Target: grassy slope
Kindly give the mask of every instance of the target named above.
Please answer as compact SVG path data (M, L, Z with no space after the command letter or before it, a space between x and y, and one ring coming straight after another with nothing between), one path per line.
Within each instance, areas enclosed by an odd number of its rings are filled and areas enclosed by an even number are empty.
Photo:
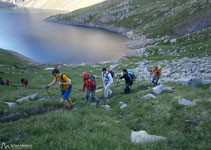
M167 85L172 86L176 90L175 92L167 91L162 94L155 100L141 98L146 94L152 92L151 84L144 82L136 82L133 87L131 95L123 95L123 87L116 86L116 80L112 87L115 95L108 103L113 109L108 111L96 106L85 106L85 95L81 94L80 91L82 84L82 77L80 76L83 71L92 72L91 74L100 75L100 71L102 67L109 67L110 63L93 68L92 66L68 67L63 67L61 71L71 76L74 84L73 92L71 96L74 103L80 108L75 111L61 111L51 112L10 123L0 124L0 141L12 144L16 143L23 144L33 144L33 149L117 149L209 149L211 136L210 131L211 127L210 108L211 104L210 85L197 88L192 88L176 84L168 83ZM13 87L0 86L0 114L11 114L15 112L23 113L35 108L45 108L50 106L61 107L58 100L60 96L58 84L48 90L54 96L54 100L48 100L44 102L29 102L19 106L9 111L3 102L8 101L12 102L21 97L34 93L38 93L40 97L48 97L47 93L42 89L38 89L52 80L51 71L44 71L41 69L33 70L15 69L14 64L21 68L31 68L26 63L14 56L4 51L0 51L0 63L4 65L0 67L0 76L5 79L8 78L13 82ZM172 44L163 42L154 47L148 48L148 51L155 54L147 58L143 58L135 57L128 60L121 61L120 66L114 71L118 72L126 66L131 69L136 67L136 63L145 59L155 61L166 59L176 59L187 56L191 57L211 55L210 42L211 36L210 28L200 32L182 37L178 38L178 43ZM165 19L161 22L156 22L155 26L144 29L143 27L157 19L162 18L162 14L153 19L152 15L163 5L154 3L154 0L142 1L143 5L135 5L138 1L131 1L130 4L139 7L143 7L144 15L131 16L130 20L137 16L144 20L143 24L139 25L130 23L126 18L113 24L119 25L135 29L137 31L145 34L149 37L161 36L167 34L173 35L172 30L172 25L181 21L177 14ZM166 141L144 144L133 145L130 141L130 136L131 130L145 130L149 133L166 137ZM107 5L101 4L75 12L72 16L64 19L71 19L77 16L92 12L98 9L99 14L115 4L120 2L120 0L113 0ZM187 107L179 106L177 101L181 98L189 98L195 101L198 105L194 107ZM30 82L30 89L18 88L15 86L21 86L20 81L22 77L28 78ZM127 109L120 110L120 100L129 105ZM170 56L168 53L179 49L180 56ZM176 5L172 1L160 1L172 7ZM181 13L181 20L189 16L184 15L188 10L183 11L177 11ZM163 55L156 52L161 48L167 53ZM99 22L99 17L92 17L90 21ZM98 88L102 88L102 81L97 79ZM97 93L98 98L103 98L103 93ZM183 3L188 1L177 1L177 3ZM196 14L201 12L199 8ZM164 24L168 22L169 27ZM207 10L206 6L203 10Z
M16 143L23 144L32 144L34 149L112 149L209 149L211 136L210 132L211 126L210 127L211 120L210 116L211 98L209 86L203 86L195 89L180 85L168 83L167 85L174 87L176 92L167 91L162 94L155 100L141 98L146 94L152 92L152 85L146 82L136 82L133 87L131 95L123 95L123 87L117 86L115 81L112 88L115 94L113 98L108 103L113 109L109 111L95 106L85 106L85 95L80 93L82 81L80 74L84 71L88 71L93 70L92 74L100 75L100 69L104 66L100 65L95 68L90 66L70 67L63 67L60 71L69 74L73 81L73 92L71 96L74 103L80 108L75 111L59 111L51 112L10 123L0 124L0 141L12 144ZM17 86L21 86L19 79L24 76L29 79L32 89L17 89L13 87L0 86L1 94L1 113L8 114L15 112L23 113L34 108L42 108L50 106L60 107L58 99L60 95L58 85L54 86L49 90L55 98L55 100L49 100L45 102L29 102L19 106L12 110L8 110L2 101L14 101L18 98L24 95L28 95L31 93L38 93L41 98L47 96L44 90L34 89L40 87L49 83L52 79L50 71L37 70L26 72L22 69L12 69L14 62L20 67L29 67L23 62L16 57L4 51L0 51L0 54L6 56L0 58L2 66L0 76L4 78L8 78L13 81L13 85ZM130 142L130 136L131 130L145 130L149 133L166 137L166 141L144 144L139 144L135 145ZM135 68L135 62L142 61L142 58L130 58L132 59L122 61L120 66L115 71L119 71L127 65L128 68ZM177 101L181 98L189 98L197 102L198 105L194 107L187 107L179 106ZM120 110L120 100L129 105L127 109ZM102 87L102 81L97 79L98 88ZM97 93L98 97L103 98L103 93ZM155 60L155 55L146 59ZM7 68L10 74L3 74ZM22 71L22 76L16 74ZM191 120L189 123L184 120ZM103 65L108 67L110 64ZM15 74L11 74L12 70Z
M145 35L149 38L153 38L158 36L171 35L175 35L173 29L176 24L182 22L186 19L198 15L203 14L206 12L210 11L211 2L203 0L199 0L195 2L188 0L164 0L160 1L154 0L129 0L127 4L125 0L109 0L105 3L99 4L88 8L75 11L70 15L69 15L60 19L70 20L86 15L93 12L98 12L87 21L89 22L102 23L101 18L105 15L110 13L113 11L119 11L131 5L132 9L128 12L127 16L122 19L119 18L115 21L110 21L103 24L112 24L116 26L120 26L132 29L137 32ZM133 14L131 13L136 12Z

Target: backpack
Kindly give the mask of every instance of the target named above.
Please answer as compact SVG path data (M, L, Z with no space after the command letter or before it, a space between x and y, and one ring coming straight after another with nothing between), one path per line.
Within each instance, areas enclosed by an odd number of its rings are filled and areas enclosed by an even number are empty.
M109 72L107 73L110 73L113 79L114 75L114 71L111 69L106 70ZM108 76L108 75L107 74L107 76Z
M90 80L96 83L96 79L95 76L91 75L90 78ZM92 89L92 91L96 90L96 86L93 86Z
M135 81L136 80L136 76L134 72L128 72L129 76L131 80L131 81Z
M0 85L4 85L4 80L0 80Z
M95 76L91 75L90 78L90 80L96 83L96 79Z
M20 79L22 84L24 83L25 78L22 78Z
M161 71L162 71L162 66L158 66L158 70Z
M65 74L61 74L61 78L64 82L63 75ZM68 79L72 80L71 79L70 77L66 75ZM72 84L68 87L71 88L72 86ZM72 81L70 82L72 83Z

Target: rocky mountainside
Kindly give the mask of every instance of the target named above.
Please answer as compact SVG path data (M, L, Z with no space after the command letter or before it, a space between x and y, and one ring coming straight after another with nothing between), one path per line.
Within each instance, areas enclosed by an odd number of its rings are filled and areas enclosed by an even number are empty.
M112 25L116 27L122 27L126 28L131 29L136 32L146 35L148 37L154 37L166 36L171 35L182 36L186 34L190 34L197 31L211 27L211 12L210 10L211 4L210 0L147 0L107 0L106 2L81 10L75 11L71 13L64 15L58 15L56 18L63 21L70 21L74 24L88 24L89 22L90 26L106 24L108 25Z
M37 8L48 9L52 9L68 11L73 11L82 8L97 4L98 3L105 1L103 0L97 0L93 1L87 0L5 0L3 1L8 2L20 7L30 7Z

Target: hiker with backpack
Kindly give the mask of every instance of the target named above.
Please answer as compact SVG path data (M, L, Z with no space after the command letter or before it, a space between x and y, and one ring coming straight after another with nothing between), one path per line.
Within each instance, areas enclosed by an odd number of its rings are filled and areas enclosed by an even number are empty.
M112 92L113 93L110 88L113 82L113 78L114 74L112 70L110 68L107 72L106 68L102 68L102 77L104 88L104 98L105 96L104 101L106 101L107 100L109 95L112 96Z
M84 93L86 87L86 96L87 104L90 105L90 95L91 93L91 98L95 100L96 101L96 105L98 105L100 101L95 95L96 85L96 81L94 76L90 76L88 73L84 72L82 74L84 80L83 81L83 85L82 90Z
M4 85L4 81L0 76L0 85Z
M66 104L65 100L66 102L67 100L70 105L70 109L74 109L74 105L73 107L72 102L70 96L72 89L72 82L70 78L66 75L65 74L61 74L58 69L54 69L52 72L53 77L54 75L54 80L49 84L46 86L44 87L47 89L52 86L56 84L58 80L58 84L59 83L61 89L62 97L60 100L60 102L63 106L64 109L66 105Z
M28 87L29 81L27 79L23 78L20 79L22 84L25 88Z
M10 85L10 81L7 79L6 78L5 83L8 87Z
M126 85L125 84L124 92L125 94L129 94L130 93L130 89L133 83L133 82L135 79L132 74L133 73L128 72L127 69L124 69L122 70L123 74L120 78L119 76L119 79L123 79L124 77L125 81Z
M161 75L161 71L159 70L158 66L154 66L156 67L151 71L153 72L150 72L150 75L154 74L153 79L152 77L152 82L154 85L154 86L158 84L158 81Z

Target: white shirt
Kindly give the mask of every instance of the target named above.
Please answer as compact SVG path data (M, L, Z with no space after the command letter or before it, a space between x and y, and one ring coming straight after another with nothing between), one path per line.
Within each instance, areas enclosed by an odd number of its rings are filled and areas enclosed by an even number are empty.
M102 72L102 78L104 85L111 84L113 83L113 79L111 75L111 72L110 74L107 70L105 74Z

